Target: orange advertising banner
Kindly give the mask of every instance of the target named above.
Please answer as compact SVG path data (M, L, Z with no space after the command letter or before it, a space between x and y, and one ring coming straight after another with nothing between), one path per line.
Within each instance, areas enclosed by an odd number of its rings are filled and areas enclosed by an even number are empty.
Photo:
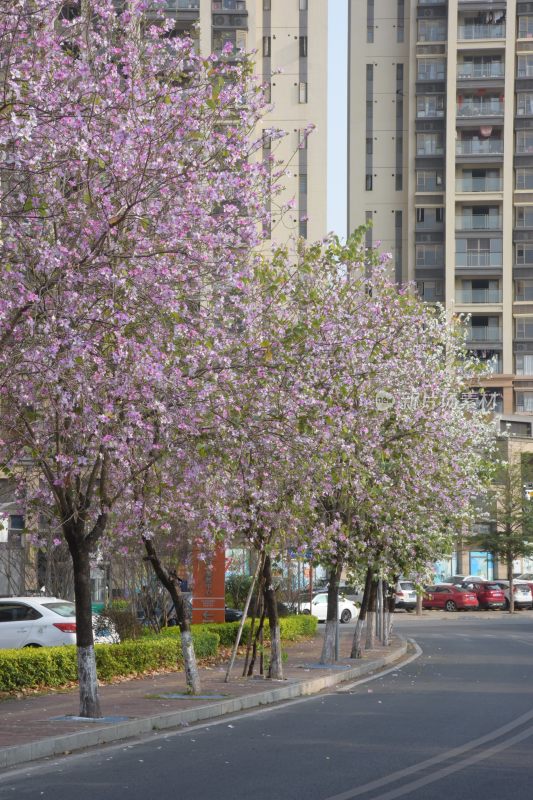
M197 550L193 549L193 580L192 603L192 623L224 622L225 616L225 551L223 546L218 546L212 554L208 554L204 559L200 557Z

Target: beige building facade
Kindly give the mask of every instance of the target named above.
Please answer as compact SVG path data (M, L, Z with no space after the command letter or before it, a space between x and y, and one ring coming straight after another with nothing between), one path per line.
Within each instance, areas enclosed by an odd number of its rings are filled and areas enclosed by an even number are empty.
M420 296L429 302L444 302L450 314L469 314L468 347L491 368L491 377L484 382L489 405L504 417L507 427L519 436L530 436L533 411L533 2L507 0L350 0L349 41L349 142L348 226L351 231L366 220L373 221L366 241L391 252L397 281L415 280Z
M236 53L240 50L254 53L255 72L265 85L273 108L263 119L263 129L280 128L288 134L283 138L271 141L268 133L264 135L263 159L268 160L271 153L286 165L285 189L271 206L272 226L265 234L272 241L285 242L292 236L303 236L312 241L322 238L327 232L326 206L327 156L327 68L328 0L167 0L167 13L175 18L177 28L198 35L200 53L204 55L221 51L226 42L232 42ZM309 138L303 134L309 125L315 126Z

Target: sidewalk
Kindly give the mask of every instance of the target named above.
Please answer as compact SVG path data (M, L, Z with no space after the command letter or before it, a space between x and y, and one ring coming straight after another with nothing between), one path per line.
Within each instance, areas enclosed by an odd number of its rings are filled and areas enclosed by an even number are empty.
M0 768L10 767L42 758L61 755L93 746L147 734L153 731L176 728L253 708L319 692L342 682L367 675L401 658L407 651L407 642L395 636L390 647L365 652L363 659L355 661L349 658L352 630L341 627L340 660L336 665L326 666L318 664L321 650L323 625L312 641L285 644L283 648L288 655L284 667L285 680L279 681L242 677L243 660L237 658L229 684L224 682L226 665L201 668L203 696L197 698L186 695L185 675L181 672L161 674L100 687L101 708L106 717L98 720L83 720L75 716L78 712L78 690L1 701Z

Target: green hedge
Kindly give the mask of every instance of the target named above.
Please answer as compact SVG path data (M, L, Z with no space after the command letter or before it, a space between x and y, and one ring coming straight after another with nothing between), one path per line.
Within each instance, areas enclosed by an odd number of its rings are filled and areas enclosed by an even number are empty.
M301 637L312 637L316 632L318 622L317 618L309 615L299 615L280 618L280 631L282 640L293 641ZM198 624L193 626L193 632L200 631L215 633L219 636L221 646L231 646L235 643L240 622L220 623ZM161 635L165 637L173 637L179 634L179 627L169 627L161 631ZM249 636L251 621L247 619L244 626L241 642L246 642ZM269 623L265 619L265 638L269 635Z
M77 680L77 659L75 645L62 647L38 648L0 651L0 691L16 691L24 688L47 687L57 687ZM95 646L98 677L103 680L108 680L114 677L139 674L149 670L164 668L170 668L182 663L181 643L178 635L172 638L162 637L124 642L117 644ZM193 629L193 637L196 655L199 659L216 655L220 637L214 632Z

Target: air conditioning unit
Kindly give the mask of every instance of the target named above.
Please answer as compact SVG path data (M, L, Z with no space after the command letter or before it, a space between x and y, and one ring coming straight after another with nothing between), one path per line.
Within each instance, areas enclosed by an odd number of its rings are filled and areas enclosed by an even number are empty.
M213 24L222 26L226 23L226 19L225 15L216 15L216 13L213 17Z

